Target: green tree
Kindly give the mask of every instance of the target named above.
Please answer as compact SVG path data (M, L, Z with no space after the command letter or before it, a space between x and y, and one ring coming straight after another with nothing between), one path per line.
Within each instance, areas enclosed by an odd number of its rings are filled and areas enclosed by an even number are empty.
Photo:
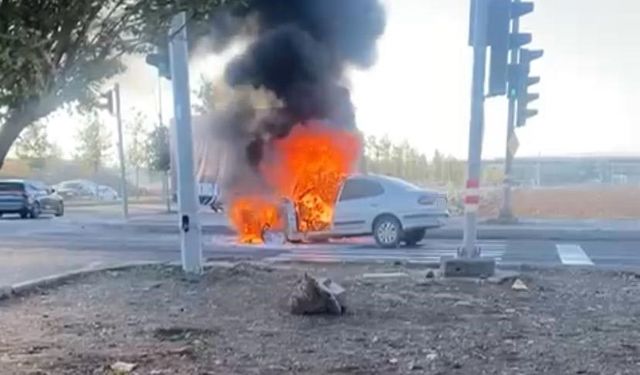
M39 169L43 168L47 159L53 154L54 150L53 146L48 140L46 125L43 123L35 123L27 128L23 131L14 145L15 154L18 158L27 162L31 169Z
M95 114L91 114L83 126L79 130L76 137L77 144L76 155L76 159L80 161L88 167L95 175L103 165L108 157L108 154L112 145L111 138L111 134L106 127L98 118Z
M127 123L128 142L127 149L127 159L128 163L133 169L135 173L136 194L139 195L140 185L140 170L144 167L148 160L146 144L146 135L144 129L144 124L146 120L145 116L140 111L134 114L132 121Z
M169 132L167 127L163 126L155 127L149 134L148 133L146 146L147 164L151 170L161 172L167 172L170 168L170 155Z
M191 40L210 33L211 23L218 6L245 6L245 0L192 0L188 1L172 0L2 0L0 4L0 169L9 150L23 129L48 115L62 106L80 104L89 108L94 105L99 91L105 80L122 71L121 57L125 54L146 52L155 45L166 49L168 26L173 15L183 10L189 13L189 31Z
M440 182L444 181L444 156L437 150L435 150L434 155L431 162L432 168L432 176L435 181Z

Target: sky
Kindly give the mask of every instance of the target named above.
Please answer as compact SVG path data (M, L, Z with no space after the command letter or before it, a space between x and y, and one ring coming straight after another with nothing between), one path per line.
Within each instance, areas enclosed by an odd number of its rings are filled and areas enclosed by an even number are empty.
M520 145L518 156L601 155L640 155L640 118L634 110L634 102L640 94L640 0L536 0L534 12L522 18L521 30L533 33L533 42L527 47L544 49L546 55L532 64L532 71L542 79L532 92L540 92L540 99L531 107L539 109L539 115L528 120L527 125L517 130ZM387 29L378 43L378 62L368 70L351 70L349 77L359 128L368 134L387 135L395 141L407 140L420 151L430 155L436 150L464 159L467 154L469 132L472 50L467 44L469 21L469 0L384 0L387 10ZM123 114L126 120L135 111L147 113L150 128L158 117L157 82L154 69L138 57L127 59L128 71L115 79L122 85ZM507 99L503 98L487 99L483 153L484 158L503 157L505 152ZM243 45L237 44L219 56L199 54L191 63L191 83L195 88L203 75L214 79L222 74L226 61L242 50ZM81 120L60 111L48 122L52 138L67 149L73 148L73 137ZM172 115L170 82L164 80L162 84L163 112L165 119ZM114 121L106 116L112 126Z

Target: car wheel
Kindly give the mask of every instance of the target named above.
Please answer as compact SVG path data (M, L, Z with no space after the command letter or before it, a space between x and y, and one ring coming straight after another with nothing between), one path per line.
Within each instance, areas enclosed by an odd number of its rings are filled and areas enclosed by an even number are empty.
M415 229L408 231L407 230L404 234L404 240L407 246L414 246L419 242L424 239L426 233L426 229L424 228L420 228L422 229Z
M373 231L373 235L376 242L381 248L394 248L399 246L402 236L402 228L400 222L396 217L389 215L384 215L375 220Z
M28 218L30 214L28 210L24 209L26 210L21 211L19 215L20 215L21 219L26 219Z
M55 216L58 217L62 217L64 214L64 204L65 203L61 202L60 203L57 210L56 211Z
M39 202L35 202L33 206L30 211L29 215L32 219L36 219L40 216L41 212L41 208Z

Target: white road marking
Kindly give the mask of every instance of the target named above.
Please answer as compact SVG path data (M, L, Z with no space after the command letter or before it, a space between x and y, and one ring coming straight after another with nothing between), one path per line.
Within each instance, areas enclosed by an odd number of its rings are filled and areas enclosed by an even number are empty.
M557 252L563 264L568 265L595 265L589 257L579 245L575 244L556 244Z

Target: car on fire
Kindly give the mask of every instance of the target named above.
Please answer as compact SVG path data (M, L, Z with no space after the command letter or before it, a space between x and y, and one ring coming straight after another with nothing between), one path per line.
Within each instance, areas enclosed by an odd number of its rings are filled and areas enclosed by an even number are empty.
M425 189L398 178L379 175L367 174L365 175L352 175L345 180L340 189L334 211L332 222L328 230L317 232L301 232L297 230L297 221L293 204L285 200L284 210L285 224L285 236L290 242L324 240L332 238L363 236L372 235L379 247L394 248L403 243L409 246L415 245L423 239L427 230L443 226L449 216L447 195L434 191Z

